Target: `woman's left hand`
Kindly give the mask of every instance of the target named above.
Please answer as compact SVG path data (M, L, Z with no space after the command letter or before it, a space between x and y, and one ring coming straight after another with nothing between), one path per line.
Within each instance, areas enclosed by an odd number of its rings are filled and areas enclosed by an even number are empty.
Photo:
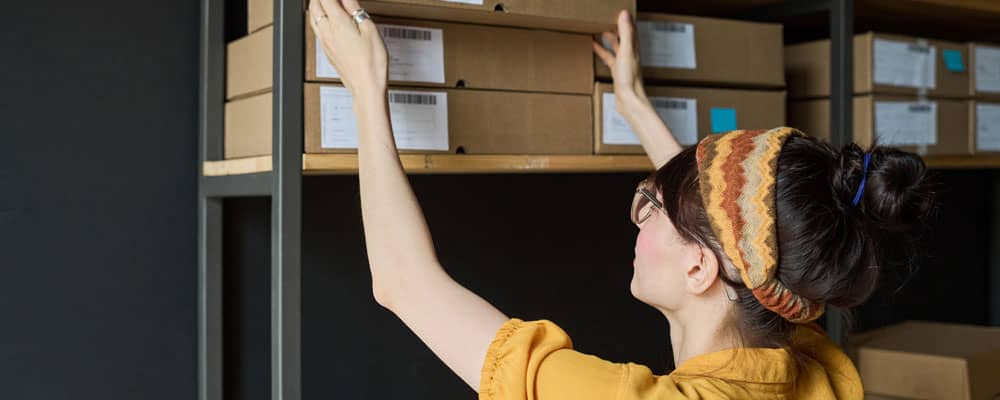
M361 8L357 0L310 0L308 18L314 32L319 38L328 59L336 69L345 87L349 89L355 98L369 94L384 96L387 83L387 52L381 36L375 24L369 19L357 24L351 14Z

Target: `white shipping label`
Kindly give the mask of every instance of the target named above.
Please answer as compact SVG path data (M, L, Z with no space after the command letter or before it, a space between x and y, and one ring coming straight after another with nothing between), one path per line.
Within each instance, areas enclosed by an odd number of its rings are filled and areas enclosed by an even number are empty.
M660 118L664 121L680 145L692 145L697 143L697 99L662 97L650 97L651 102ZM602 142L606 144L641 145L640 141L623 116L617 112L614 93L604 93L602 97L602 125L603 129Z
M441 29L382 24L377 24L378 28L383 37L389 58L389 80L418 82L445 83L443 50L443 34ZM321 78L339 78L337 71L329 62L318 36L316 40L316 66L317 76Z
M935 66L935 56L936 50L935 46L925 45L917 43L879 39L875 39L873 51L874 63L874 83L879 84L919 88L934 89L936 85Z
M875 131L879 144L888 146L905 145L935 145L937 141L937 102L900 102L880 101L875 103Z
M1000 104L976 104L976 130L977 150L982 151L1000 151Z
M449 150L447 92L426 92L390 90L388 94L390 109L390 116L395 142L398 149L413 150ZM341 87L320 87L321 139L321 147L345 149L358 148L358 131L353 106L353 99L348 89Z
M693 24L656 21L639 21L638 25L640 53L640 64L644 66L678 68L692 69L696 68L696 60L694 34L694 28Z
M975 84L977 92L1000 92L1000 48L995 47L977 46L974 48L975 54Z

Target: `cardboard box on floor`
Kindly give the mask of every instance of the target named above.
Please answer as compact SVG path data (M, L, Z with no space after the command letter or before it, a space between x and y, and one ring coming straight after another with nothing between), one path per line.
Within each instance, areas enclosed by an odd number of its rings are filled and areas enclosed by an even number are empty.
M781 91L762 91L682 87L648 86L644 89L657 110L681 145L692 145L709 134L738 129L766 129L785 125L786 109L785 93ZM635 134L621 115L615 110L613 85L605 83L596 83L594 91L594 153L599 154L644 154L643 150Z
M248 32L253 33L273 23L274 0L247 0Z
M227 102L224 108L224 158L228 159L266 155L272 154L272 92L257 95Z
M852 341L852 352L866 392L874 394L907 398L960 400L993 399L1000 395L1000 379L996 379L1000 366L1000 328L965 325L911 321L887 327L864 334Z
M620 10L627 10L634 15L636 6L635 0L470 0L463 1L446 0L362 0L359 4L372 15L381 15L406 18L470 23L487 25L519 27L585 33L594 33L613 30L616 25L616 18ZM266 17L273 18L273 14Z
M647 82L664 81L693 82L717 85L768 88L781 88L785 87L782 25L668 14L640 13L638 17L637 31L643 75ZM610 71L599 58L594 57L596 74L600 78L611 79Z
M855 35L853 43L854 63L854 94L887 94L918 95L923 87L928 96L942 98L967 98L969 89L969 61L968 48L965 44L931 39L927 40L912 37L869 32ZM794 99L824 97L830 96L830 39L786 46L784 55L789 97Z
M389 78L392 85L411 85L427 87L455 87L563 93L590 94L594 80L591 62L593 56L590 35L512 28L380 17L374 17L375 22L381 27L390 55ZM340 81L323 51L317 52L318 40L308 25L305 38L306 54L306 81Z
M853 97L853 130L854 142L864 148L870 145L874 137L878 136L881 145L895 147L911 152L930 155L968 155L973 153L973 138L970 132L969 101L946 99L933 99L922 102L910 96L867 95ZM810 135L829 140L830 112L830 103L828 99L790 101L788 111L790 125ZM877 116L882 114L882 122Z
M397 146L401 152L440 152L478 154L592 154L591 96L578 95L453 89L439 89L391 88L389 96L392 122ZM350 94L341 85L307 83L304 90L305 126L305 152L310 153L356 153L357 137Z
M974 139L976 153L996 153L1000 152L1000 102L969 101L970 119L970 135Z
M227 44L226 71L226 99L228 100L255 95L270 91L272 86L273 54L273 27L270 26Z
M969 91L969 96L979 100L986 100L1000 102L1000 45L980 43L968 43L970 80Z

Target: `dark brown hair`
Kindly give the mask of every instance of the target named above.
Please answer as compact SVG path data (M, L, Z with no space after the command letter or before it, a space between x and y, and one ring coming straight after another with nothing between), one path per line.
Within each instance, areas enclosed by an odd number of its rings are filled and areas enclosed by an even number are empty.
M852 202L862 180L864 151L853 142L839 151L826 142L812 137L791 137L784 145L779 156L776 183L776 200L779 261L776 276L790 290L809 300L848 310L865 302L876 288L881 270L890 266L911 265L914 242L925 222L935 209L933 185L928 178L925 164L919 156L893 148L873 145L866 182L860 202L856 207ZM710 227L700 194L695 147L683 151L656 172L655 184L661 191L665 209L681 237L690 243L698 243L712 249L720 261L727 260ZM738 338L745 347L790 348L790 339L794 324L761 305L739 278L720 271L719 275L738 295L735 315ZM845 312L844 328L849 326L849 314Z

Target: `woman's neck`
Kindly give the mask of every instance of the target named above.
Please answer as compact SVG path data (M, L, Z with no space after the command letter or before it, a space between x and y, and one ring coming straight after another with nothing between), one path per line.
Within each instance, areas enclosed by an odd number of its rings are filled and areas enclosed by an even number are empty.
M670 336L675 366L679 366L689 359L704 354L737 347L738 346L728 321L730 313L725 304L719 301L710 300L705 302L698 302L691 304L683 310L678 310L664 313L670 325Z

